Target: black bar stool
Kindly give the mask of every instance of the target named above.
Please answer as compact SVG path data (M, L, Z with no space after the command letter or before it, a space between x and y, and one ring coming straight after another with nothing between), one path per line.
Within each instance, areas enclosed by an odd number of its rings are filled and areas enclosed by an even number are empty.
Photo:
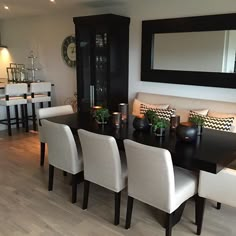
M27 93L28 89L26 83L20 83L18 84L7 84L5 88L5 97L1 98L0 99L0 104L1 106L5 106L6 108L7 119L4 119L0 120L0 124L4 124L8 126L8 135L11 136L12 134L11 125L16 124L16 127L19 128L19 123L22 123L26 130L27 133L28 131L28 122L27 101ZM10 107L14 105L15 111L15 116L13 119L11 116ZM21 105L21 118L19 118L18 107L18 105Z
M31 83L30 86L30 93L31 95L27 97L27 101L32 104L32 117L29 117L28 119L33 121L33 130L37 131L36 130L36 108L35 104L38 103L40 104L40 108L43 108L43 103L46 102L47 102L49 107L51 107L51 83L49 82L39 82L35 83Z

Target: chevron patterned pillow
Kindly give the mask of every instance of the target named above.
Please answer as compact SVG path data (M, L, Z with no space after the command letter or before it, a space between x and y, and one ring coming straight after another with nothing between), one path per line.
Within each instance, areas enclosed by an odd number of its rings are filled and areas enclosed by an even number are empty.
M234 117L224 118L210 117L212 116L206 116L204 120L204 124L203 127L217 130L224 131L230 131L232 124L234 120Z
M170 121L171 117L171 116L175 114L175 109L150 109L152 110L156 113L159 118L162 118L168 121ZM145 114L147 110L143 109L140 108L140 112L141 114Z

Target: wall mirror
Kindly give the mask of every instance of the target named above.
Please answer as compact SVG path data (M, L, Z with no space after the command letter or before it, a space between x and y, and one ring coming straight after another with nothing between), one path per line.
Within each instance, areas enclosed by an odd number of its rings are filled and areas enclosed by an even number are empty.
M142 21L142 47L141 70L141 80L145 81L169 83L194 85L218 87L232 88L236 88L236 75L235 71L236 49L236 14L225 14L221 15L216 15L193 17L157 20Z

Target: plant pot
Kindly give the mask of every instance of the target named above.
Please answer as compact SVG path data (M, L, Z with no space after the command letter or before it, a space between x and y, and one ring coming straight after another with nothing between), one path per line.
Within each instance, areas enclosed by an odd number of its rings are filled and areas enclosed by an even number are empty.
M103 125L109 123L106 121L99 121L96 119L95 119L98 124L102 124Z
M167 129L163 128L157 128L155 132L155 135L160 137L165 136L165 130Z
M133 121L133 126L136 130L143 131L147 131L149 128L149 124L148 120L144 117L135 117Z
M202 125L198 125L197 128L197 134L198 136L202 135L202 131L203 129Z
M197 136L197 131L198 133L197 127L194 123L188 122L182 122L184 123L180 123L176 129L176 134L178 138L182 141L188 142L192 142L196 140Z

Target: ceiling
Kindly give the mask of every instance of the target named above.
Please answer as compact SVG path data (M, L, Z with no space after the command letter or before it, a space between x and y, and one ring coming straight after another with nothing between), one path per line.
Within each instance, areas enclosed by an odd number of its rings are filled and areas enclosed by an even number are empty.
M109 7L126 4L131 0L55 0L55 3L50 2L50 0L6 0L4 1L0 0L0 19L4 19L20 17L31 16L35 16L49 14L54 14L63 11L80 7L91 8L98 8ZM8 10L4 9L5 4L10 8Z

